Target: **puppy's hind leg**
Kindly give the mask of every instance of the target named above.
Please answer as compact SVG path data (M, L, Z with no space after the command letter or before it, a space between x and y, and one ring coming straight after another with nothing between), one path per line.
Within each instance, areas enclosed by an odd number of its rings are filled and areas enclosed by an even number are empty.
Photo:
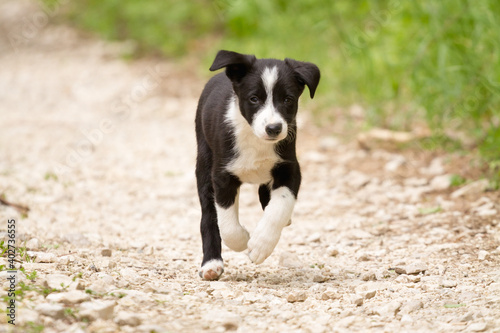
M198 155L196 169L196 173L198 192L202 213L200 228L202 238L203 250L203 259L201 268L199 272L200 277L206 280L217 280L224 271L223 261L221 255L221 239L217 222L217 216L214 201L214 194L211 177L211 154L207 147L201 141L198 148Z

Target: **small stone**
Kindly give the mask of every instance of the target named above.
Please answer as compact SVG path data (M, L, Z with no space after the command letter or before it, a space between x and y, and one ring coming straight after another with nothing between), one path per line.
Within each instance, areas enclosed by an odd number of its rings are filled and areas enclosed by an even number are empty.
M483 322L479 322L477 323L473 323L468 326L468 328L470 331L477 332L481 332L486 331L488 327L487 323Z
M59 290L64 289L68 287L73 283L73 279L70 277L66 275L60 274L50 274L48 275L47 275L43 284L46 288L54 289Z
M440 282L440 286L442 286L444 288L453 288L457 286L457 282L453 280L443 280Z
M34 262L37 263L51 263L55 262L57 257L55 254L51 253L43 252L27 251L28 256L32 258L34 258Z
M55 302L61 302L67 304L75 304L90 300L90 296L86 293L82 291L78 290L72 290L72 291L60 293L54 293L50 294L45 298L48 300Z
M299 302L304 302L307 298L307 293L303 291L296 291L298 292L294 292L290 293L287 297L287 301L290 303Z
M413 263L406 266L405 271L406 269L406 274L411 275L415 275L421 273L426 273L424 272L428 270L427 269L426 265L420 262L416 262L418 263Z
M413 321L412 317L410 315L406 314L405 314L401 316L401 320L399 320L403 323L412 323Z
M338 299L339 297L339 296L335 290L331 288L327 288L327 290L322 293L321 298L323 300L329 300Z
M293 253L287 252L285 251L280 254L279 263L280 266L291 268L297 268L302 267L304 266L297 255Z
M433 178L430 183L431 188L436 191L445 190L451 187L451 184L452 176L448 174L444 174L446 175L439 175Z
M112 319L113 315L114 308L117 302L113 301L106 301L97 300L93 301L85 302L80 305L80 310L79 314L81 319L86 319L92 321L99 319L108 320Z
M485 260L489 259L490 255L488 251L482 250L480 250L478 254L478 260Z
M59 257L57 260L58 263L63 265L67 265L71 263L75 262L75 257L72 255L64 255L66 256Z
M313 276L313 282L318 283L322 283L328 280L328 277L323 276L325 275L318 274Z
M356 305L357 306L359 306L363 305L364 299L363 301L363 297L359 295L355 295L352 299L352 303Z
M63 239L67 242L79 248L84 247L88 247L92 244L91 243L88 238L84 235L80 233L68 233L63 236Z
M308 236L306 241L309 243L320 242L320 241L322 234L318 232L317 232Z
M459 189L455 191L451 194L451 198L454 199L467 195L472 195L479 194L483 192L487 189L489 185L489 181L486 179L483 179L476 181L466 185Z
M141 318L135 313L133 312L121 311L119 312L118 312L114 319L114 322L120 326L125 325L133 326L133 327L137 326L141 324Z
M423 302L419 300L410 300L401 307L401 313L406 314L408 314L416 311L423 308Z
M28 250L36 250L40 248L40 242L37 238L33 238L28 241L27 241L25 245Z
M105 257L111 257L112 253L112 250L108 248L103 249L101 251L101 255Z
M15 324L24 326L30 322L35 323L39 322L39 314L37 311L27 308L18 308L17 311L16 309L17 313Z
M469 312L460 318L460 322L467 322L472 320L473 318L473 312Z
M394 317L399 311L401 307L401 303L397 301L392 301L381 307L376 308L374 312L379 315L385 317Z
M327 249L327 253L328 255L333 257L338 255L339 253L339 252L335 247L331 246L330 245Z
M361 275L361 279L364 281L375 281L376 279L376 274L372 272L367 272L369 273L365 273Z
M376 294L376 290L372 290L365 292L363 296L365 299L369 299L373 298Z
M64 307L58 304L45 303L41 303L36 306L35 309L37 312L43 315L58 319L62 318L64 315Z

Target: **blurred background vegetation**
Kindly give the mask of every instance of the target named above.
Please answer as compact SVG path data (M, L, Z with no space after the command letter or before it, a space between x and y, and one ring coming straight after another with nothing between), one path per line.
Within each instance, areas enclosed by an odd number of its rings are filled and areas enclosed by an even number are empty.
M64 18L87 30L94 31L108 39L133 41L135 46L133 56L154 54L176 58L195 54L200 60L200 73L206 73L216 51L222 48L254 54L258 57L291 58L315 62L322 70L322 80L317 93L316 114L326 113L333 107L346 110L352 105L359 105L364 109L365 126L411 131L418 125L430 129L432 134L423 146L438 149L446 148L477 152L490 168L489 177L500 180L500 0L428 0L414 1L392 0L308 0L298 1L276 0L197 0L189 1L167 0L80 0L64 2ZM48 6L57 6L62 0L44 0Z

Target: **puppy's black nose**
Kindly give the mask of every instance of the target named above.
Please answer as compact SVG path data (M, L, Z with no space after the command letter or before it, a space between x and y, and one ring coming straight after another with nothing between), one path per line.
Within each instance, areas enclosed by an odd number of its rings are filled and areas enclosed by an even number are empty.
M282 129L282 124L280 123L275 123L267 125L265 129L267 134L271 137L275 137L279 135L281 133Z

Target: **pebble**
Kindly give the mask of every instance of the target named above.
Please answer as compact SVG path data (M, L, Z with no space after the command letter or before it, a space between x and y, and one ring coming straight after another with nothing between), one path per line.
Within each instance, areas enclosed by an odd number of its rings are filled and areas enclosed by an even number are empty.
M478 323L473 323L468 326L468 328L470 331L477 332L481 332L486 331L488 327L487 323L483 322L476 322Z
M119 325L124 325L135 326L133 327L140 325L142 321L141 319L136 313L132 312L123 311L119 311L116 315L114 319L114 322Z
M448 174L444 174L446 175L439 175L433 178L430 183L430 186L433 190L438 191L445 190L451 187L451 182L452 176Z
M453 288L457 286L457 282L453 280L443 280L440 282L440 286L444 288Z
M307 237L306 242L309 243L320 242L322 234L318 232L312 234Z
M66 292L49 294L46 298L48 300L54 302L61 302L67 304L73 304L85 302L90 300L90 298L89 294L79 290L73 290Z
M103 249L101 251L101 255L104 257L111 257L112 253L112 250L108 248Z
M339 296L335 290L331 288L327 288L327 290L322 293L321 298L323 300L329 300L338 299L339 297Z
M313 278L313 282L318 283L322 283L329 280L329 278L325 276L320 274L315 274Z
M375 308L374 312L379 315L385 317L394 317L399 311L401 307L401 303L397 301L390 301L390 302L382 306Z
M427 266L420 262L416 262L418 263L414 263L401 267L396 267L395 270L396 273L399 274L415 275L421 273L425 273L426 270L427 272Z
M374 281L378 278L376 278L376 274L372 272L367 272L369 273L364 273L361 275L361 279L364 281Z
M279 265L284 267L293 268L299 268L304 266L297 255L293 253L285 251L280 254L279 261Z
M291 293L287 296L287 300L289 303L300 302L304 302L307 298L308 297L306 292L302 291L296 291Z
M114 310L116 303L115 301L107 301L95 300L91 301L85 302L80 305L80 309L79 314L80 318L85 319L92 321L99 319L107 320L112 319Z
M478 253L478 260L485 260L489 259L490 255L488 251L482 250L481 249Z
M483 179L476 181L466 185L457 190L452 193L450 197L453 199L456 199L463 196L470 195L476 195L481 193L485 191L489 185L489 181L486 179Z
M334 257L338 255L339 253L338 249L332 246L329 246L326 251L326 253L330 256Z
M64 307L58 304L45 303L41 303L41 304L36 305L35 310L36 311L41 314L47 316L57 319L63 318L64 314Z
M403 305L400 310L402 314L408 314L416 311L423 308L423 302L419 300L410 300Z
M357 306L359 306L363 305L364 300L363 296L359 295L356 295L352 297L352 303L356 305Z
M25 245L28 250L36 250L40 248L40 240L39 242L38 238L33 238L28 241L27 241Z
M73 284L73 279L69 276L61 274L50 274L48 275L47 275L43 283L43 285L47 288L59 290L66 288Z
M28 256L32 258L34 257L34 262L37 263L52 263L56 261L57 257L54 253L42 252L31 251L27 251Z

